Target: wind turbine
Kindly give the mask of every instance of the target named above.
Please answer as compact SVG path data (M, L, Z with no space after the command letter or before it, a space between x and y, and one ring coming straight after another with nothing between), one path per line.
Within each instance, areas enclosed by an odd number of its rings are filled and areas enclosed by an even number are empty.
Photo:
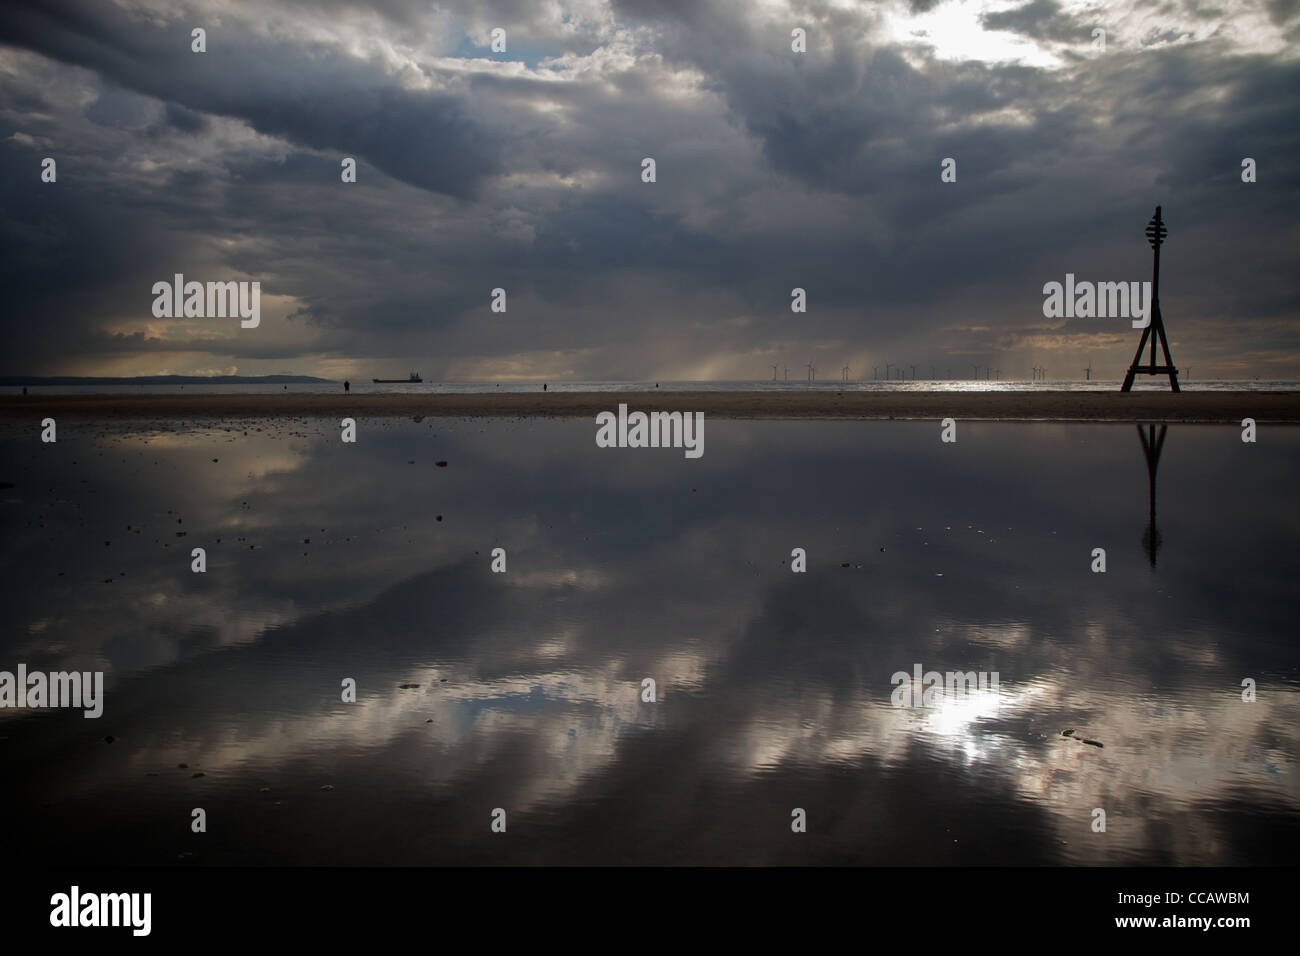
M931 380L934 380L936 376L934 371L936 371L934 366L931 366Z
M878 379L878 367L873 367L873 380L874 380Z
M978 365L973 365L974 374L972 378L978 379L978 373L980 366Z
M777 381L777 376L778 364L772 364L773 372L773 381Z
M788 383L788 366L784 366L784 378Z
M815 371L815 367L811 361L807 364L808 374L808 381L810 382L814 381Z
M844 382L848 382L848 374L851 368L847 365L842 368L842 379Z
M1089 364L1085 370L1086 378L1087 381L1090 381L1091 373L1091 361L1089 361Z
M916 366L914 365L909 366L911 367L913 373L912 377L912 381L916 379Z
M891 363L887 363L886 366L886 380L889 380L889 370L892 366Z

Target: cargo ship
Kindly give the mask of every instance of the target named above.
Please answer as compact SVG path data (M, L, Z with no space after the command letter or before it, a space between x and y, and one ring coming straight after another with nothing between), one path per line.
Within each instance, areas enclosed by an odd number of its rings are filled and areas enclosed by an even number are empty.
M376 378L371 381L376 384L388 384L421 383L422 379L417 373L411 372L408 379L402 380L397 379L391 380L380 379Z

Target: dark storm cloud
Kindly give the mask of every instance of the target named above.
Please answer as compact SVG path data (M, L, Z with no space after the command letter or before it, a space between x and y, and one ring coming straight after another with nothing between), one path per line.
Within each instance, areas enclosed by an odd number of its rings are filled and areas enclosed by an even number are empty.
M168 103L165 108L165 112L162 127L172 129L184 133L195 133L200 132L207 128L206 118L201 114L173 103Z
M7 312L42 320L9 322L12 371L65 371L70 348L85 356L207 351L197 368L246 359L317 371L316 359L429 358L425 377L521 355L584 352L582 359L554 359L578 377L669 377L702 361L731 371L824 347L843 357L908 354L940 366L1088 334L1085 329L1043 327L1041 285L1068 272L1138 279L1149 268L1140 229L1159 200L1173 229L1164 295L1189 329L1206 327L1205 353L1227 353L1226 317L1262 347L1297 354L1276 324L1300 308L1285 241L1300 192L1295 162L1300 137L1291 118L1300 72L1293 60L1232 48L1224 39L1162 47L1154 35L1093 55L1089 27L1042 0L983 20L988 37L1010 33L1070 44L1063 69L947 58L891 41L883 15L923 11L903 1L844 10L815 3L770 16L744 4L616 0L604 18L558 20L538 4L287 3L145 20L117 7L63 2L0 12L0 53L22 58L19 71L0 75L0 233ZM214 279L231 270L259 279L288 320L204 345L203 328L145 332L152 282L178 271ZM510 30L510 53L494 55L481 45L494 24ZM811 311L791 323L791 287L808 288ZM59 156L58 188L37 181L43 155ZM190 53L190 26L208 23L208 54ZM492 288L508 288L510 312L493 316L487 302ZM791 22L808 29L808 54L790 53ZM358 184L339 183L340 157L358 159ZM1260 184L1239 182L1242 157L1260 162ZM957 158L958 183L939 183L942 158ZM658 183L640 183L642 157L657 158ZM1188 14L1201 30L1215 14L1204 4ZM468 68L448 55L499 61ZM522 366L553 376L544 356Z
M1266 7L1273 23L1281 25L1300 15L1300 0L1267 0Z
M1053 40L1064 42L1083 42L1090 38L1094 24L1082 22L1074 17L1062 12L1061 4L1053 0L1032 0L1027 5L1006 12L981 14L980 19L985 29L1009 31L1040 39Z
M481 179L498 168L500 143L493 140L449 95L398 89L380 70L334 51L299 49L243 31L232 33L210 25L205 55L191 52L190 26L176 21L163 27L131 19L113 7L72 2L43 3L9 10L0 19L0 42L26 48L62 62L93 70L128 89L177 104L180 108L243 119L254 129L315 149L333 149L348 155L361 155L388 174L421 187L458 196L468 196Z

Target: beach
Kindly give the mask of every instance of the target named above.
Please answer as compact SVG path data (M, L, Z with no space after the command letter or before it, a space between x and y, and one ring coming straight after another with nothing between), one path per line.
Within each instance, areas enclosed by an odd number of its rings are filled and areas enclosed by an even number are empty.
M1300 423L1300 392L1155 392L975 391L823 392L565 392L446 394L262 394L12 395L0 396L0 416L9 420L66 416L75 419L230 419L293 417L328 417L557 418L592 417L626 402L629 410L699 412L716 418L764 420L936 420L943 419L999 421L1240 423L1246 417L1261 423Z
M82 704L63 694L0 709L0 818L22 822L6 835L13 858L196 869L235 866L623 865L1282 866L1300 851L1300 707L1293 636L1300 514L1291 504L1300 463L1300 429L1261 427L1258 443L1243 443L1239 424L960 423L947 444L936 407L914 421L708 419L700 458L675 448L602 447L581 403L613 409L624 395L463 398L245 397L232 401L131 400L141 417L111 421L56 412L58 441L41 442L41 411L1 422L0 675L81 674ZM322 412L322 417L200 418L286 406ZM480 414L545 408L543 417L427 417L454 408ZM783 416L806 396L741 411ZM1089 830L1096 806L1107 810L1109 833ZM355 417L357 442L341 441L340 418ZM1243 677L1258 683L1259 704L1242 699ZM808 832L791 831L793 809L807 810ZM208 832L190 830L193 809L207 812ZM497 807L509 817L506 832L490 830ZM944 697L925 697L932 672Z

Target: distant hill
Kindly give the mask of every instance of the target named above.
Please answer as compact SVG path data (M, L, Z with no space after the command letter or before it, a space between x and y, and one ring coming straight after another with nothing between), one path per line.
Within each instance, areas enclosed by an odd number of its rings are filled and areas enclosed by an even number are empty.
M131 385L239 384L281 384L330 383L334 380L308 376L280 375L258 376L203 376L161 375L159 376L110 377L61 376L47 377L23 376L0 376L0 386L30 386Z

